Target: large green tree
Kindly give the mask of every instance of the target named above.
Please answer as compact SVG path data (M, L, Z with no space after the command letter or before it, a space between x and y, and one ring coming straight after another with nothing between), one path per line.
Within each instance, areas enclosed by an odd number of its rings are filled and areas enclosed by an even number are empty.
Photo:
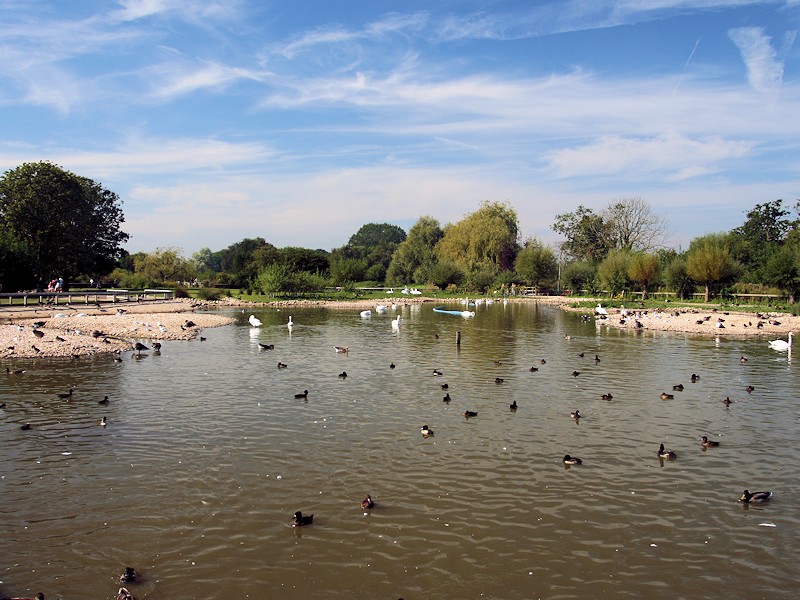
M519 228L517 214L509 204L484 201L476 212L467 215L460 221L445 228L443 238L436 244L435 253L439 260L450 259L470 273L480 270L485 271L487 267L497 270L512 270L518 247Z
M135 262L135 272L143 277L149 285L160 285L167 284L174 285L179 282L190 281L194 278L196 271L194 263L183 257L181 248L172 247L158 248L153 252L137 255Z
M515 268L520 277L529 285L538 286L554 281L558 275L558 264L553 250L536 239L528 239L517 255L515 263Z
M792 212L784 207L782 199L759 204L746 213L746 220L741 226L732 230L730 238L731 251L735 259L741 263L745 271L744 276L750 281L768 283L765 269L771 258L781 247L791 229L797 226L797 220L790 218Z
M660 261L658 255L640 252L632 255L628 267L628 278L633 282L639 285L643 295L643 300L648 298L650 286L658 280L660 273Z
M561 244L561 249L567 257L577 261L585 260L598 262L604 258L611 247L611 237L608 225L601 215L586 207L579 205L575 212L556 215L555 223L551 227L554 231L566 237Z
M49 162L24 163L6 172L0 180L0 228L24 248L34 266L36 282L43 283L47 278L59 275L67 280L81 274L92 275L109 272L122 251L121 246L130 236L120 229L124 219L119 196L91 179L77 175Z
M386 276L387 283L391 285L404 285L410 283L424 284L431 281L432 270L436 263L434 248L443 235L443 232L438 221L431 216L423 216L412 226L405 240L399 244L393 255Z
M687 272L691 278L705 286L705 302L709 301L711 293L734 278L740 272L740 264L733 258L730 248L730 239L728 234L708 234L692 241L687 252L686 263Z

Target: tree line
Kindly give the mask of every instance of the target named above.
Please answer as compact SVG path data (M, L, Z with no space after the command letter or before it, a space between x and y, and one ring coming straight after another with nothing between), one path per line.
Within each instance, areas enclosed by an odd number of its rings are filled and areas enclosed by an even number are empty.
M47 162L27 163L5 173L0 181L0 278L7 290L37 287L55 273L69 280L101 278L105 284L135 289L152 286L197 284L206 288L233 287L263 294L307 295L329 287L428 285L480 293L529 285L546 291L640 291L645 297L654 290L668 290L684 298L702 289L707 299L737 288L755 292L778 290L794 302L800 286L800 202L789 208L781 199L757 205L746 213L743 224L732 231L708 234L692 240L687 250L669 249L667 223L641 198L616 199L599 212L579 205L576 210L558 215L550 228L564 239L552 247L533 237L522 238L516 211L507 203L484 201L477 210L456 222L442 225L433 216L423 216L407 231L388 223L365 223L344 246L330 250L274 246L261 237L244 239L220 250L202 249L187 258L179 248L169 247L129 255L121 246L130 237L120 229L124 220L119 197L99 184Z

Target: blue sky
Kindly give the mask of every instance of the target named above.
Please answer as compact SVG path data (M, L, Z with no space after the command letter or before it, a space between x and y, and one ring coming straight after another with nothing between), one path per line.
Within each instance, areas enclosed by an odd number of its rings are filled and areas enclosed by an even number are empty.
M204 246L216 251L246 237L261 236L274 245L330 249L343 245L362 224L388 222L407 229L426 214L446 225L477 209L483 200L507 202L518 212L522 234L553 243L559 239L550 229L556 214L573 211L580 203L598 211L615 199L640 196L668 221L671 245L685 247L694 236L736 228L754 205L781 198L791 204L800 196L800 57L795 39L800 20L800 0L778 2L738 0L514 1L432 1L106 0L0 0L0 171L28 161L49 160L100 183L122 196L131 253L178 245L187 256Z

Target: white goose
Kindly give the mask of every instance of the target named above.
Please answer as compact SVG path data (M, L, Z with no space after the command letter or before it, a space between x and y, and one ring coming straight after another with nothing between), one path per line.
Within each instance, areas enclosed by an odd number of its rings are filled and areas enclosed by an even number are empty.
M793 332L789 332L787 341L781 339L769 341L769 347L774 350L779 351L786 351L791 350L792 344Z

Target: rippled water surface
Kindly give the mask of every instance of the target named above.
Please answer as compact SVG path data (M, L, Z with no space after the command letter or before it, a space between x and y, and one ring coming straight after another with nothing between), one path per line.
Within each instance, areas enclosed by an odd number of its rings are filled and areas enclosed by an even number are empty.
M729 339L612 331L546 305L481 305L474 320L433 313L431 305L407 307L363 319L353 310L294 310L292 331L285 324L289 313L265 309L254 312L265 325L253 330L239 312L236 325L204 331L205 341L167 342L160 353L114 362L109 358L14 363L28 372L0 379L1 492L0 595L32 595L41 589L47 598L113 598L122 568L132 564L144 577L131 591L139 598L274 598L297 599L360 598L630 598L795 597L800 593L798 476L798 365L759 339ZM774 490L772 503L748 508L737 501L744 488ZM311 527L291 528L289 518L296 509L315 516ZM678 460L662 462L655 453L661 442L678 453ZM585 464L566 468L561 460L566 453L581 457ZM699 435L722 441L720 448L701 449ZM365 514L359 502L369 492L378 506ZM67 403L54 395L72 387L76 393ZM424 440L418 430L427 423L436 435ZM397 313L404 318L397 333L389 325ZM350 347L348 355L335 353L335 345ZM569 416L576 408L585 416L577 422ZM444 382L453 401L442 402ZM275 344L275 350L262 350L257 342ZM293 397L307 388L307 401Z

